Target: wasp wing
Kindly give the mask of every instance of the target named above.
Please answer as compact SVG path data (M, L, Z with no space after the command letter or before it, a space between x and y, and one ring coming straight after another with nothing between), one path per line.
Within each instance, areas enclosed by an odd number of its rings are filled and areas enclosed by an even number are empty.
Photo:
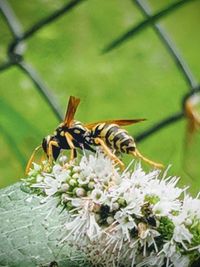
M97 125L101 123L112 124L116 124L120 126L125 126L137 123L143 121L147 120L145 119L141 118L143 119L127 119L111 120L106 120L100 121L93 123L83 125L88 129L90 130L91 129Z
M76 112L78 106L80 102L80 99L73 96L70 96L67 109L66 114L64 120L64 126L65 124L68 128L71 125L74 119L74 116Z

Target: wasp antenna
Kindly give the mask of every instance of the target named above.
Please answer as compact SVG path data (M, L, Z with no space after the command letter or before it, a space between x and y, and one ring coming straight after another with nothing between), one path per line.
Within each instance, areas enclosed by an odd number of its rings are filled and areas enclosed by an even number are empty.
M159 163L153 162L155 161L150 160L142 155L137 149L133 152L131 153L136 157L140 158L141 159L147 163L153 166L154 167L161 169L164 168L164 165Z
M42 145L38 145L40 146L36 147L31 156L28 162L26 167L25 174L26 176L28 174L29 170L34 158L37 151L42 148Z

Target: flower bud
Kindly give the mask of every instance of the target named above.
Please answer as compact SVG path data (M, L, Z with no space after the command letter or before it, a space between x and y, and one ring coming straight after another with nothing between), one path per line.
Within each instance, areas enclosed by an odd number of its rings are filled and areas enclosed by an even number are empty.
M90 196L91 195L91 191L89 191L91 190L87 191L87 196Z
M81 168L78 166L74 166L73 171L76 172L80 172Z
M69 185L74 186L77 184L76 180L74 179L70 179L69 181Z
M66 205L67 207L67 209L72 209L73 207L71 201L68 201Z
M88 187L89 189L93 189L94 187L94 181L93 183L92 181L88 183Z
M72 176L73 179L77 179L79 176L79 174L78 173L74 173Z
M84 188L76 188L76 191L75 192L78 197L82 197L85 196L86 193Z
M64 155L60 157L59 160L60 163L63 164L67 162L67 157L68 156Z
M64 182L61 186L60 191L62 192L66 192L69 188L69 184L65 183Z
M36 176L36 180L38 184L39 183L43 181L44 177L39 174Z
M192 220L189 218L188 217L185 221L185 224L189 226L192 224Z
M117 201L119 205L124 207L125 205L126 207L126 202L124 198L119 198Z
M115 202L114 202L112 206L112 210L118 210L119 208L119 203Z
M114 219L113 217L109 216L108 216L106 220L109 226L110 225L113 223Z

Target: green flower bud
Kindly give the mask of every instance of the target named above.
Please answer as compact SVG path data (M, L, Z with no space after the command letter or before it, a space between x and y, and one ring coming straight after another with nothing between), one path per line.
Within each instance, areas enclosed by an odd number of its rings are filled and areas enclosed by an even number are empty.
M126 205L126 200L123 198L119 198L117 201L120 206L125 207Z
M81 168L78 166L74 166L73 171L76 173L81 171Z
M93 183L92 181L88 183L88 187L89 189L93 189L95 184L94 185L94 181Z
M79 176L79 174L78 173L74 173L72 176L73 179L77 179Z
M70 179L69 181L69 185L73 186L77 185L77 181L74 179Z

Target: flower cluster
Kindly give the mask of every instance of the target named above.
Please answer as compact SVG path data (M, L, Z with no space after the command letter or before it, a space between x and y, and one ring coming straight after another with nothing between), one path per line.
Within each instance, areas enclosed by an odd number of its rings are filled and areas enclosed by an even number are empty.
M100 152L95 154L85 155L80 159L66 164L64 157L60 158L60 162L50 166L47 161L39 165L35 163L24 183L33 193L42 194L47 199L54 197L58 197L58 202L67 212L66 220L63 226L64 232L61 242L67 242L84 252L91 264L101 266L135 266L139 267L148 266L178 266L186 267L200 256L200 197L193 198L188 195L186 188L182 189L177 187L178 177L167 177L167 170L163 175L158 169L145 173L139 163L132 164L133 170L129 166L125 171L121 172L110 159Z

